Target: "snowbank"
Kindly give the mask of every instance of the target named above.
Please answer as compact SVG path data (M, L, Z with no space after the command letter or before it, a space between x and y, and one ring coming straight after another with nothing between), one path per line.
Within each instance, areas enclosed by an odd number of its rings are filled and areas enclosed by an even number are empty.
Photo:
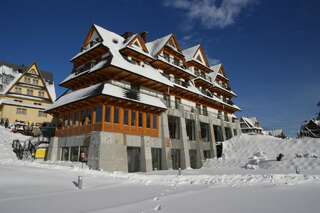
M12 152L12 141L16 139L21 140L25 140L29 138L29 136L27 136L17 133L12 133L9 129L3 128L5 127L0 126L0 161L5 160L17 160L17 159L16 155Z
M320 139L309 138L295 139L281 139L270 136L262 135L249 135L243 134L243 135L236 137L224 142L223 149L224 157L221 159L213 159L206 162L204 167L213 169L218 168L233 168L262 169L282 171L287 171L289 170L293 172L298 168L301 170L320 170ZM281 153L285 155L281 161L276 161L276 157Z

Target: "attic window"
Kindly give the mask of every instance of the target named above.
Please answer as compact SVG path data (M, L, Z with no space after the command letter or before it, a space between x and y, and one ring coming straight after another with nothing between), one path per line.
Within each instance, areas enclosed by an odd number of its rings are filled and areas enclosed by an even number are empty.
M113 40L112 38L112 42L116 44L118 43L118 40L114 38Z

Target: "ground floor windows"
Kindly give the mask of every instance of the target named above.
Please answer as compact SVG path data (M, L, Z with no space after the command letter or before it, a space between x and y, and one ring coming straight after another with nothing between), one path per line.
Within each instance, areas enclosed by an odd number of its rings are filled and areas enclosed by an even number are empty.
M71 147L70 154L70 161L78 161L79 159L79 147L77 146L73 147Z
M161 148L151 148L152 158L152 169L155 170L160 170L162 169L161 158Z
M234 136L237 136L237 130L235 129L232 131L234 132Z
M190 167L194 169L198 168L197 167L197 151L195 150L189 150L190 163Z
M204 160L206 160L212 158L211 151L209 150L204 150L203 152Z
M63 161L71 161L76 162L78 161L83 162L87 162L88 151L88 147L86 146L72 146L70 147L62 147L61 150L60 160Z
M181 151L178 149L171 149L171 155L172 163L172 167L173 169L177 169L181 168Z
M128 172L139 172L140 170L140 148L138 147L127 147L127 154L128 168Z
M61 161L68 161L69 159L70 148L68 147L63 147L61 151Z
M168 116L168 122L170 138L175 139L180 139L180 124L179 117L172 116Z

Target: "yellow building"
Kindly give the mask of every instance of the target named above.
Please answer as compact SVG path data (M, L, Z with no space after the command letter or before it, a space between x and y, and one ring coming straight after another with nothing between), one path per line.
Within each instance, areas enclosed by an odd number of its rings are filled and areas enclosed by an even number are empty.
M52 74L48 72L41 71L35 63L29 67L0 62L0 118L5 120L8 119L11 124L17 122L22 122L26 124L40 124L46 122L51 122L52 116L44 112L54 101L56 97L54 84Z

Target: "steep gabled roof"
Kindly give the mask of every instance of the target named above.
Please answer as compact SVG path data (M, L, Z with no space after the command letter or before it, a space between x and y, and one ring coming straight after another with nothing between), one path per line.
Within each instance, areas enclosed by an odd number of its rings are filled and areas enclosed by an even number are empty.
M117 34L97 25L93 25L91 29L96 31L102 41L94 45L102 45L107 48L108 48L110 53L112 57L108 63L104 63L112 66L120 68L132 73L143 77L148 78L154 81L159 82L168 86L173 86L173 84L158 71L151 66L147 64L143 66L136 65L131 63L120 53L120 49L123 48L123 44L126 43L125 38ZM60 83L64 83L83 74L86 74L95 71L99 69L92 69L77 75L74 73L72 73L64 80ZM80 51L73 59L84 53ZM84 51L90 51L94 46Z
M200 47L200 44L196 45L192 47L182 50L182 52L185 57L186 61L189 61L193 59L197 51Z
M13 87L24 75L26 73L33 67L35 67L35 68L39 74L41 80L47 93L48 93L49 97L52 102L56 99L56 95L55 90L54 83L53 81L49 82L45 79L43 74L38 67L36 63L31 64L33 65L28 66L30 67L24 69L24 70L20 75L16 76L14 80L7 86L3 92L3 94L7 94ZM52 79L52 74L51 77ZM48 73L47 71L46 73ZM48 78L48 75L47 76Z
M200 54L201 54L204 64L204 65L209 66L209 63L207 58L205 54L203 49L200 44L198 44L194 46L186 49L182 51L182 52L185 57L186 61L190 61L192 60L197 61L201 63L201 62L196 56Z
M167 35L162 37L155 40L151 42L146 43L146 45L151 55L154 56L158 54L159 52L166 44L173 35L174 34L169 34Z

